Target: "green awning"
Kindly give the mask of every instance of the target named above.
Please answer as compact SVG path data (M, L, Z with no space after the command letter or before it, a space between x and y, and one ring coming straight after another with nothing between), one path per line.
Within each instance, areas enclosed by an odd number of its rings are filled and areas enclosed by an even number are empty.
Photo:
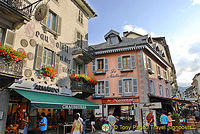
M23 90L21 90L15 89L15 91L26 98L31 101L31 106L35 107L36 108L44 108L61 109L98 109L99 107L98 105L92 102L86 100L78 99L73 97L60 95L51 94L38 92Z

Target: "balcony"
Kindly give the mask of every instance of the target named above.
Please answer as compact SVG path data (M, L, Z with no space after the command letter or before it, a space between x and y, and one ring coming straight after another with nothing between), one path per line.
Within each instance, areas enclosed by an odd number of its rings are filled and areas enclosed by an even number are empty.
M27 0L0 0L0 18L1 18L3 23L11 29L17 29L19 28L28 21L30 21L31 17L32 9L32 4Z
M81 40L81 43L76 43L76 44L72 53L73 57L74 60L79 64L87 64L91 62L93 60L94 60L95 57L94 48L91 48L93 47L87 45L87 42L82 42Z
M71 81L71 88L72 92L85 92L91 94L93 94L95 91L95 86L90 84L85 83L87 82L81 81L76 82L78 81Z

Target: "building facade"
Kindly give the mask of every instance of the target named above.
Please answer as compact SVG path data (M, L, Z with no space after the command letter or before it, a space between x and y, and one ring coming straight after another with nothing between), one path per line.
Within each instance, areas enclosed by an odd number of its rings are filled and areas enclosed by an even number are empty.
M168 46L166 42L164 37L153 38L149 35L142 35L132 32L124 32L124 37L120 37L119 33L111 29L104 37L106 42L92 46L95 50L95 60L91 63L89 63L88 70L89 76L93 77L99 81L95 88L95 94L87 98L95 103L100 105L100 109L96 110L96 116L108 116L108 113L111 112L118 117L124 118L133 116L134 120L140 125L142 125L141 112L141 104L153 102L152 97L158 101L163 98L171 98L176 87L176 80L174 76L175 69L172 62Z
M191 87L193 87L193 97L196 99L194 100L198 100L200 95L200 85L199 87L200 79L200 73L199 73L195 74L195 75L192 80Z
M89 47L87 43L88 37L88 21L92 18L96 17L96 14L86 2L85 0L50 0L52 1L44 0L42 1L30 0L27 5L20 3L9 1L7 3L11 4L8 9L12 8L10 11L6 11L9 17L5 18L1 16L0 20L4 20L0 24L0 37L1 45L9 47L17 51L25 52L27 56L24 61L18 69L21 69L19 74L11 74L18 80L12 79L11 83L7 84L4 89L0 94L4 96L2 101L6 106L0 108L0 110L3 120L0 119L1 134L5 132L5 125L1 125L6 123L7 111L11 114L11 109L16 109L20 107L21 110L25 108L28 113L28 106L18 106L23 103L23 101L19 102L9 103L9 101L13 96L13 89L19 90L16 94L23 96L21 90L26 90L34 91L44 93L56 94L68 96L72 96L72 91L77 91L82 92L83 88L86 83L79 83L79 88L77 83L70 80L69 76L74 73L83 74L87 74L87 64L94 59L93 51L92 47ZM26 10L22 13L20 9L14 12L15 8L12 5L17 5ZM9 71L2 70L2 73L10 77ZM94 88L87 86L87 87L92 93ZM4 64L1 64L2 68L6 68ZM6 77L1 75L0 80ZM19 71L13 69L14 73ZM7 1L0 1L1 4ZM0 85L4 84L2 80ZM3 95L5 91L8 94ZM15 15L14 17L9 14ZM23 20L21 22L17 20Z

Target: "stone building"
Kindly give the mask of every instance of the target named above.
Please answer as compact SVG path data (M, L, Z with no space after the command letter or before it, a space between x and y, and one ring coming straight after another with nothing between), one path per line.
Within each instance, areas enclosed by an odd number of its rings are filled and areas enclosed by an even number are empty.
M32 0L28 1L26 0L18 1L0 0L0 9L5 9L0 12L0 37L1 45L5 45L17 51L25 52L28 55L24 62L18 67L9 68L9 64L7 69L2 59L6 57L0 56L1 61L0 74L0 88L4 90L0 92L0 129L0 133L4 133L7 115L7 113L12 114L12 109L16 110L18 108L23 111L31 112L27 104L31 103L30 106L32 106L31 98L26 98L26 95L37 91L38 98L42 93L45 96L50 94L60 96L72 96L72 91L81 92L85 94L88 93L82 92L84 86L70 81L69 77L72 73L85 74L87 73L87 64L94 59L93 51L92 47L89 47L87 43L88 37L88 20L97 16L90 6L86 2L85 0L37 0ZM71 106L65 105L65 109L88 109L81 106L85 103L88 103L88 107L92 103L80 100L79 104ZM39 107L44 108L43 111L53 114L53 110L48 110L48 108L41 104ZM26 101L23 99L17 100L9 104L9 100L15 100L15 94L20 97L24 97ZM88 85L88 91L92 92L94 89ZM12 81L5 85L8 80ZM51 72L47 74L47 70ZM46 102L41 100L40 100L42 102ZM39 113L41 113L40 109Z
M166 103L170 100L177 85L176 80L175 68L174 68L169 49L164 37L158 37L154 38L149 35L142 35L132 32L124 32L124 37L121 37L117 31L111 30L104 36L105 42L96 45L92 45L93 48L95 48L95 59L93 63L89 63L88 70L89 76L93 77L99 81L95 88L95 94L89 97L88 99L95 103L100 105L99 109L95 110L97 116L101 117L102 116L106 117L110 111L117 117L121 117L120 120L134 115L134 119L141 127L142 123L141 112L141 107L144 107L143 104L148 104L151 102L160 102L162 105L162 109L169 111L172 109L170 104ZM155 114L160 113L160 109L155 111Z

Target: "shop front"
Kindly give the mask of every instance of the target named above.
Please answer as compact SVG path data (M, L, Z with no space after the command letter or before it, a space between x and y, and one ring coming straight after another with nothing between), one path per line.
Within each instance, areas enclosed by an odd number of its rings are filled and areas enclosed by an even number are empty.
M27 114L28 112L29 120L30 118L28 125L28 132L32 134L38 134L39 132L39 123L41 119L40 115L44 112L47 118L48 130L49 134L53 133L62 134L70 131L72 126L73 120L73 115L77 113L78 112L82 114L84 110L84 112L91 109L97 109L98 107L99 106L91 102L84 100L75 98L65 94L61 94L59 89L53 87L49 87L42 90L42 85L38 85L40 86L40 90L23 88L15 85L16 86L12 86L10 95L8 115L7 119L6 128L6 132L9 133L15 132L18 133L22 132L25 124L23 121L26 112Z
M107 111L109 113L107 114L112 113L118 120L119 121L115 124L117 125L116 129L119 131L124 131L120 129L120 125L123 126L125 126L130 125L130 126L134 125L138 125L138 123L140 119L138 118L140 113L139 112L139 97L103 97L102 100L103 108L106 108L106 110L103 109L103 111ZM133 123L130 123L131 122Z

